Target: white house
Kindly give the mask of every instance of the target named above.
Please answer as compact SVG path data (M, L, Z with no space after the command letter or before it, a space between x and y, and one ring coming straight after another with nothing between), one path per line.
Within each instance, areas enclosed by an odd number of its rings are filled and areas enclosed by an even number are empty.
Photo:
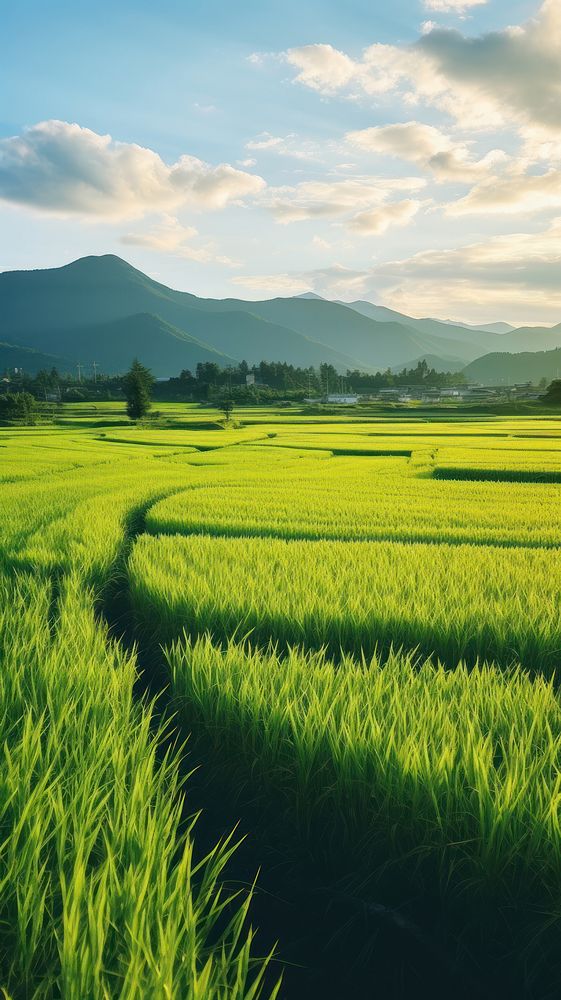
M327 396L327 402L329 403L343 405L350 405L358 403L358 395L344 394L331 394Z

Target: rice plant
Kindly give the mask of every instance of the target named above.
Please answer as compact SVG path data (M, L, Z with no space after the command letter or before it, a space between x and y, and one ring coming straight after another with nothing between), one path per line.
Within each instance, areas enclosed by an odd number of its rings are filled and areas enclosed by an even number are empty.
M178 751L164 750L165 733L152 704L138 695L136 656L111 638L100 616L117 577L130 598L136 637L146 657L166 654L178 739L193 732L209 752L207 781L223 771L240 801L245 793L274 817L280 834L361 890L388 874L392 885L403 875L423 894L439 893L459 934L478 919L483 951L487 929L511 947L524 947L525 978L552 957L559 926L561 835L559 800L561 711L557 686L561 644L560 607L561 486L555 482L561 453L561 421L552 418L404 419L239 408L240 429L223 431L213 410L163 403L158 427L124 427L119 403L66 407L57 427L0 431L0 695L4 756L0 813L0 992L15 998L238 1000L277 995L276 978L250 930L251 894L223 888L234 843L231 835L201 852Z
M194 858L193 823L182 825L183 797L177 758L156 759L162 732L151 724L152 706L134 702L135 660L109 639L92 614L92 596L78 575L65 578L54 616L49 584L24 575L14 582L0 577L1 656L0 697L4 753L0 822L2 831L0 917L2 928L0 982L13 997L116 998L252 998L261 994L266 963L252 961L252 933L245 923L250 897L236 899L220 887L224 870L234 845L228 838L200 860Z
M228 538L200 535L143 537L138 538L130 559L130 590L139 628L158 641L169 641L185 630L194 635L208 631L221 640L249 633L260 643L298 644L317 650L326 647L335 658L341 650L359 656L393 648L419 649L426 657L435 654L453 669L461 659L472 665L479 659L490 659L505 667L516 661L552 676L559 664L561 645L561 567L556 550L482 546L385 542L291 541L267 538Z

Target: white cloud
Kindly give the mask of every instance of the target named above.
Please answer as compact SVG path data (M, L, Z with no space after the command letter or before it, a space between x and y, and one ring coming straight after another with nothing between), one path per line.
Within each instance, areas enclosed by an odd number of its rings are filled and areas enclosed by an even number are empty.
M148 231L128 233L122 236L121 240L124 244L144 247L164 252L172 252L177 250L189 241L198 236L198 231L195 227L182 225L176 217L164 215L161 222Z
M279 136L275 136L270 133L265 131L253 139L247 142L245 148L250 151L257 151L270 153L302 160L315 160L319 158L317 150L312 149L310 142L303 145L299 143L295 134L290 134L283 137Z
M383 205L376 209L360 213L352 218L349 223L349 228L360 235L380 235L384 233L390 228L396 226L407 226L421 208L422 203L417 200L406 200Z
M319 44L293 48L284 53L284 58L296 71L297 81L323 94L347 93L373 96L397 92L406 104L424 103L438 107L464 126L487 130L515 124L520 127L542 125L555 134L561 132L561 5L558 0L544 0L537 15L523 26L511 27L476 37L466 37L458 31L436 27L422 35L411 47L374 44L364 50L361 59L354 59L329 45Z
M538 233L514 233L493 237L488 240L449 250L424 251L407 259L394 261L377 266L373 273L379 286L382 281L385 286L384 303L417 315L455 314L478 321L483 321L491 310L498 317L517 323L532 322L559 322L561 311L561 288L559 281L561 262L561 217L546 230Z
M327 298L350 300L363 297L411 315L454 315L475 323L487 322L492 318L505 319L516 325L559 322L561 315L561 288L559 281L561 262L561 216L544 231L535 233L522 232L493 237L458 248L424 251L409 257L362 268L347 267L339 263L317 269L284 271L274 274L240 274L230 280L252 298L295 295L311 290Z
M467 10L477 6L481 6L486 4L489 0L423 0L424 7L429 11L453 13L464 15Z
M546 230L538 233L518 233L499 236L454 249L425 251L404 259L400 259L362 269L353 269L337 264L318 269L259 275L239 275L232 279L233 283L256 295L294 295L310 290L329 298L351 299L363 296L411 315L455 315L474 322L488 322L490 318L505 319L515 324L559 322L561 314L561 288L559 281L561 262L561 217Z
M325 268L299 272L264 275L241 275L231 279L233 284L243 287L251 292L261 295L297 295L311 290L326 297L336 298L355 297L363 292L370 275L369 271L353 270L337 263Z
M332 248L332 244L331 244L326 240L316 234L312 239L312 244L315 248L323 250L327 250Z
M193 102L192 106L194 110L201 114L206 115L213 114L217 112L218 110L217 106L213 104L202 104L198 102Z
M410 177L398 178L358 177L335 181L304 181L297 185L268 189L260 200L273 214L279 223L286 224L314 219L339 220L365 235L384 231L392 224L403 225L412 218L421 203L410 201L389 201L395 194L417 192L426 185L422 178ZM365 218L367 214L373 216L370 221Z
M554 210L561 207L561 170L552 168L541 174L521 174L516 172L502 177L492 176L477 185L463 198L447 206L446 212L450 216L456 216L478 214L501 214L530 213L547 210Z
M250 275L238 276L231 279L232 283L254 292L268 296L297 295L309 290L309 286L303 278L293 275L284 273L273 275Z
M44 211L104 218L136 218L154 210L168 211L184 204L199 209L218 209L235 200L258 193L266 186L262 178L243 172L226 163L212 166L193 156L185 155L169 166L152 150L135 144L115 141L108 135L100 135L86 128L60 121L46 121L31 127L18 136L0 139L0 199Z
M233 267L240 267L240 262L219 254L211 244L201 245L193 245L192 241L199 235L197 229L191 226L185 226L175 217L165 214L159 223L155 225L149 230L126 233L121 238L121 242L125 245L135 246L160 252L167 253L186 259L206 263L211 262L220 263L226 266Z
M325 93L335 93L353 82L357 75L358 70L357 63L347 56L330 45L322 44L314 44L288 50L285 54L286 61L298 70L297 81L315 90Z
M471 153L470 146L467 142L458 142L436 127L415 121L368 128L348 133L345 138L352 145L363 150L402 158L432 172L437 181L454 181L471 183L488 174L492 168L507 161L508 157L502 150L492 150L480 159L474 159Z

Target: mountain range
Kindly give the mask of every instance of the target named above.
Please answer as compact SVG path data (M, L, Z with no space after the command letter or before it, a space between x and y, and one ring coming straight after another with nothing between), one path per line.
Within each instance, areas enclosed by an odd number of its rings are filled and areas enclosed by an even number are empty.
M474 361L464 368L464 374L467 380L490 385L522 383L528 381L537 383L544 377L547 381L561 377L561 346L552 350L514 353L490 353Z
M0 273L0 369L21 365L29 371L54 364L61 369L96 362L105 373L124 372L135 355L159 377L169 377L200 362L213 361L223 366L237 362L282 361L305 367L327 362L340 371L355 370L369 371L410 367L423 357L438 370L460 370L483 355L543 351L561 347L561 326L514 329L501 323L477 327L428 318L418 319L366 301L349 302L330 301L313 294L256 301L205 298L172 289L156 281L114 255L88 256L58 268Z

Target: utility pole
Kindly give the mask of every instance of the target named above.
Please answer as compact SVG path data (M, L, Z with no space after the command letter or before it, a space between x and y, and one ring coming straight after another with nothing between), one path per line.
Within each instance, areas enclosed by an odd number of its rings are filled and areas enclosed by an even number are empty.
M77 363L78 381L80 384L81 382L81 373L82 365L81 363Z
M96 362L92 362L92 365L94 373L94 385L97 381L97 371L98 363Z

